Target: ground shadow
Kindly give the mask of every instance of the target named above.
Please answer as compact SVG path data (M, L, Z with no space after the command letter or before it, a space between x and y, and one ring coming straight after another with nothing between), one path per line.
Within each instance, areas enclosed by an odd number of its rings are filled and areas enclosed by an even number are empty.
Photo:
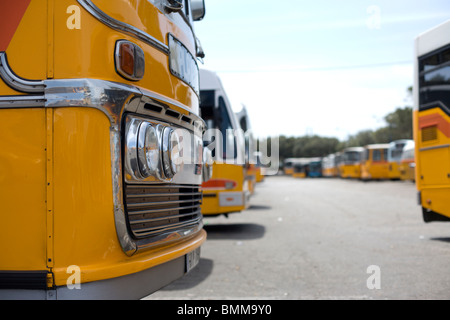
M204 226L208 236L207 237L208 240L249 240L258 239L263 237L265 233L265 227L261 225L257 224L249 223L243 223L239 224L208 224Z
M450 243L450 237L433 237L435 238L430 238L430 240L437 241L445 242Z
M269 210L273 208L271 206L263 205L251 205L245 210Z
M212 272L214 264L213 260L210 259L200 258L198 265L187 274L181 278L173 282L169 285L160 290L169 291L184 290L193 288L202 282L207 279Z

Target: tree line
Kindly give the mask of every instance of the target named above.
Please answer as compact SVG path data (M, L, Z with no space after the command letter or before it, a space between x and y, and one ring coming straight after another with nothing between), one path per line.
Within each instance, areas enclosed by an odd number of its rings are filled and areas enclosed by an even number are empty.
M340 151L346 147L361 146L377 143L388 143L395 140L404 139L412 139L413 135L412 128L412 107L404 107L398 108L393 112L388 114L384 118L385 126L375 130L363 130L351 135L344 141L340 141L339 139L330 137L324 137L316 135L308 135L296 137L279 136L279 151L280 161L292 157L296 158L303 157L322 157ZM412 90L408 88L409 93Z

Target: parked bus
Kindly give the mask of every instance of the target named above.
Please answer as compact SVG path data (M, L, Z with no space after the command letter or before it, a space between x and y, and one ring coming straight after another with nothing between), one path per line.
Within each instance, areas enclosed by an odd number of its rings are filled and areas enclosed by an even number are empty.
M450 215L450 95L450 20L418 36L415 42L415 71L413 91L414 99L414 111L413 111L416 171L416 183L419 194L419 202L422 208L424 222L437 221L450 221Z
M388 154L389 144L371 144L364 147L361 166L361 180L380 180L389 178L389 171Z
M402 155L400 161L399 167L400 175L400 179L402 180L415 181L415 144L414 140L408 140L406 144L403 149Z
M203 53L194 33L193 22L202 19L204 12L203 1L141 1L138 5L132 1L72 0L62 1L19 0L2 2L0 13L3 28L0 34L0 116L3 120L0 129L0 218L0 299L137 299L150 294L190 271L199 262L199 250L206 237L200 213L202 173L202 134L205 128L204 122L199 116L199 82L197 60ZM192 162L180 165L181 130L184 139L193 141L195 147L185 151L183 158Z
M339 153L334 153L336 154L331 154L323 158L322 163L322 175L325 177L337 177L338 175L338 162L340 158Z
M285 175L292 175L294 172L294 165L297 160L297 158L288 158L284 160L283 165L283 171Z
M310 177L322 177L322 159L320 158L310 158L309 160L308 158L307 169L307 176Z
M266 166L262 163L261 159L262 157L262 153L258 151L254 153L254 156L256 160L256 164L255 165L257 169L256 172L256 182L258 183L264 181L267 170Z
M256 185L258 172L260 169L256 164L255 153L256 143L251 127L250 119L245 105L242 105L242 109L238 112L235 113L239 126L242 130L245 140L245 151L246 177L248 183L250 194L253 194Z
M345 148L342 152L341 161L339 165L339 174L341 178L350 178L357 179L361 178L361 165L364 148L362 147L351 147Z
M306 178L308 175L308 163L309 163L308 159L304 158L295 158L293 159L292 160L293 171L292 176L295 178Z
M396 140L389 143L388 155L389 171L388 177L392 180L396 180L400 179L400 163L404 149L408 142L410 142L413 140L403 139L399 139L401 140Z
M212 178L208 181L202 184L203 195L202 212L204 216L215 216L223 214L227 216L230 213L239 212L247 208L249 204L250 193L246 170L245 155L245 145L244 136L233 111L229 100L220 79L217 74L209 70L200 69L200 102L201 114L206 123L208 129L205 135L204 143L212 152L212 156L214 160L213 167Z

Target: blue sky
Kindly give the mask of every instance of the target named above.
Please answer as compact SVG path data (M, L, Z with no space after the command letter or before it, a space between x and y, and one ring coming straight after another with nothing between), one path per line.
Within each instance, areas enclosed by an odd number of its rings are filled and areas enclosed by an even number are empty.
M205 0L206 14L203 20L195 23L195 29L206 55L204 62L200 67L216 71L221 78L236 111L245 103L250 116L254 133L259 137L279 135L298 136L313 134L334 137L344 140L350 135L365 129L375 129L384 125L383 117L397 108L412 103L406 100L406 88L413 84L414 38L419 34L445 21L450 19L450 0L409 1L403 0L378 1L352 0L284 1L256 0Z

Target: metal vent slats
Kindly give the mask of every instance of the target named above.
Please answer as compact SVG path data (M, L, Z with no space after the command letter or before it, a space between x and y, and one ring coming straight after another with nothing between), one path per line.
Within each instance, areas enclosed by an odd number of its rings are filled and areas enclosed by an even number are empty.
M430 141L438 139L437 138L437 126L430 126L422 129L422 142Z
M126 209L130 228L136 238L144 238L177 231L198 225L201 221L202 217L200 210L202 198L202 194L199 190L199 186L193 185L126 185L125 190Z

